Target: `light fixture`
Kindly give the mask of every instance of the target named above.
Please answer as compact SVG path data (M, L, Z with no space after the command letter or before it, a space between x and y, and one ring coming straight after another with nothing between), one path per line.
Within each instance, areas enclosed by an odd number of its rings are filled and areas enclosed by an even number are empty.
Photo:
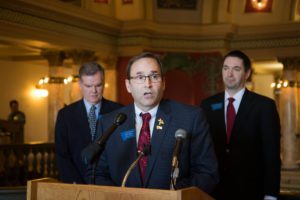
M279 90L283 88L292 87L296 87L300 88L300 81L296 81L282 80L278 80L278 81L271 83L270 87L276 89L274 90Z
M75 77L76 76L60 77L46 77L48 76L41 78L38 83L39 85L50 84L54 83L55 84L68 84L74 81L74 82L77 81Z
M262 9L266 8L267 4L268 4L268 0L251 0L251 3L253 7L254 8L258 10L262 10Z
M37 84L34 92L37 97L47 97L48 95L48 91L46 85L49 84L64 84L66 85L72 82L77 82L79 78L78 75L71 75L67 77L51 77L46 76L40 79Z
M37 88L36 88L34 92L35 94L35 96L40 97L47 97L48 95L48 90L47 89Z

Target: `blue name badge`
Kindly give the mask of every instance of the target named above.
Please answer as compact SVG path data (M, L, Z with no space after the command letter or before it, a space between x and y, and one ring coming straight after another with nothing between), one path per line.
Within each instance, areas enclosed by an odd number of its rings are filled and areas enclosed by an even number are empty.
M130 130L124 131L120 133L122 140L125 141L129 139L134 138L136 137L135 130L136 129L132 129Z
M213 111L217 110L222 109L223 105L223 103L214 103L216 104L212 104L211 107Z

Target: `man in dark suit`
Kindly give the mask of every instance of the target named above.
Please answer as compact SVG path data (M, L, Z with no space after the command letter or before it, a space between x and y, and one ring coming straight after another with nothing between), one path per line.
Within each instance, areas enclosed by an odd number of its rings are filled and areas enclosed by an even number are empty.
M84 98L65 107L59 111L57 118L55 130L55 145L57 165L60 179L61 181L69 183L85 183L84 179L85 167L81 160L80 154L82 149L94 140L95 134L96 125L96 121L103 115L121 107L121 105L103 98L104 83L104 69L98 64L94 62L90 62L82 65L79 71L79 84L83 97ZM95 116L93 121L88 115Z
M169 100L162 100L165 84L161 63L158 57L151 53L143 53L130 59L127 69L127 78L125 82L127 90L132 96L134 100L134 104L129 105L111 113L103 117L100 121L99 136L112 124L117 113L123 113L127 115L127 120L115 130L105 145L105 149L98 163L96 173L96 184L107 185L115 185L120 186L124 176L130 165L137 157L137 152L143 140L145 132L144 125L145 125L143 116L147 115L151 118L148 124L148 141L147 145L150 145L150 155L142 157L143 161L140 161L138 166L134 168L127 181L126 186L131 187L142 187L149 188L170 189L171 177L172 154L176 142L174 134L179 129L185 129L189 136L184 140L180 156L179 169L179 176L177 180L176 188L182 188L192 186L196 186L209 193L214 187L218 181L217 164L207 123L201 109ZM91 176L91 172L87 175Z
M222 75L225 88L225 92L220 93L207 99L202 102L202 107L205 111L208 119L216 153L219 162L220 182L215 192L215 196L217 200L237 199L250 200L268 200L277 199L280 187L280 169L281 165L280 156L280 122L275 103L272 99L257 94L250 91L245 88L245 84L251 73L251 63L248 57L242 51L232 51L225 56L222 71Z

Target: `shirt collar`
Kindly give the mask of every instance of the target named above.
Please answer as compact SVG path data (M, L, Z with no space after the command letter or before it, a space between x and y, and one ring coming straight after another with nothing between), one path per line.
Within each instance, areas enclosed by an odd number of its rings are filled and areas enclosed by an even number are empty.
M93 107L91 106L95 104L92 104L85 99L86 98L83 98L84 104L86 108L88 114L90 110L90 108ZM100 112L101 102L96 104L95 103L96 109L96 114L98 112L99 113Z
M142 111L134 102L135 113L136 119L140 116L140 113L150 113L151 115L151 119L153 119L157 116L156 115L158 108L159 105L157 105L153 108L150 110L146 112Z
M233 97L235 100L236 101L240 102L242 98L245 91L245 88L242 88L241 90L234 95L232 96L229 95L225 89L225 100L224 98L225 102L229 100L228 99L229 97Z

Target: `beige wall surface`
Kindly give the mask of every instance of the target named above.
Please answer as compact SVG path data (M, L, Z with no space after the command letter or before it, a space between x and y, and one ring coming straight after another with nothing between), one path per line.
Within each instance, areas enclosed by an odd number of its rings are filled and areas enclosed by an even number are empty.
M15 99L19 101L20 110L26 114L26 122L25 127L24 138L25 142L42 141L48 141L47 130L48 103L47 98L38 98L33 94L36 84L40 78L46 75L48 71L47 67L36 64L36 65L31 63L29 64L25 62L14 62L0 61L0 92L1 96L0 101L0 119L6 119L10 112L9 106L9 102L11 99Z
M268 97L274 99L274 92L272 88L270 86L275 80L274 81L274 76L271 74L254 74L253 76L252 74L253 90L253 91L260 94Z

